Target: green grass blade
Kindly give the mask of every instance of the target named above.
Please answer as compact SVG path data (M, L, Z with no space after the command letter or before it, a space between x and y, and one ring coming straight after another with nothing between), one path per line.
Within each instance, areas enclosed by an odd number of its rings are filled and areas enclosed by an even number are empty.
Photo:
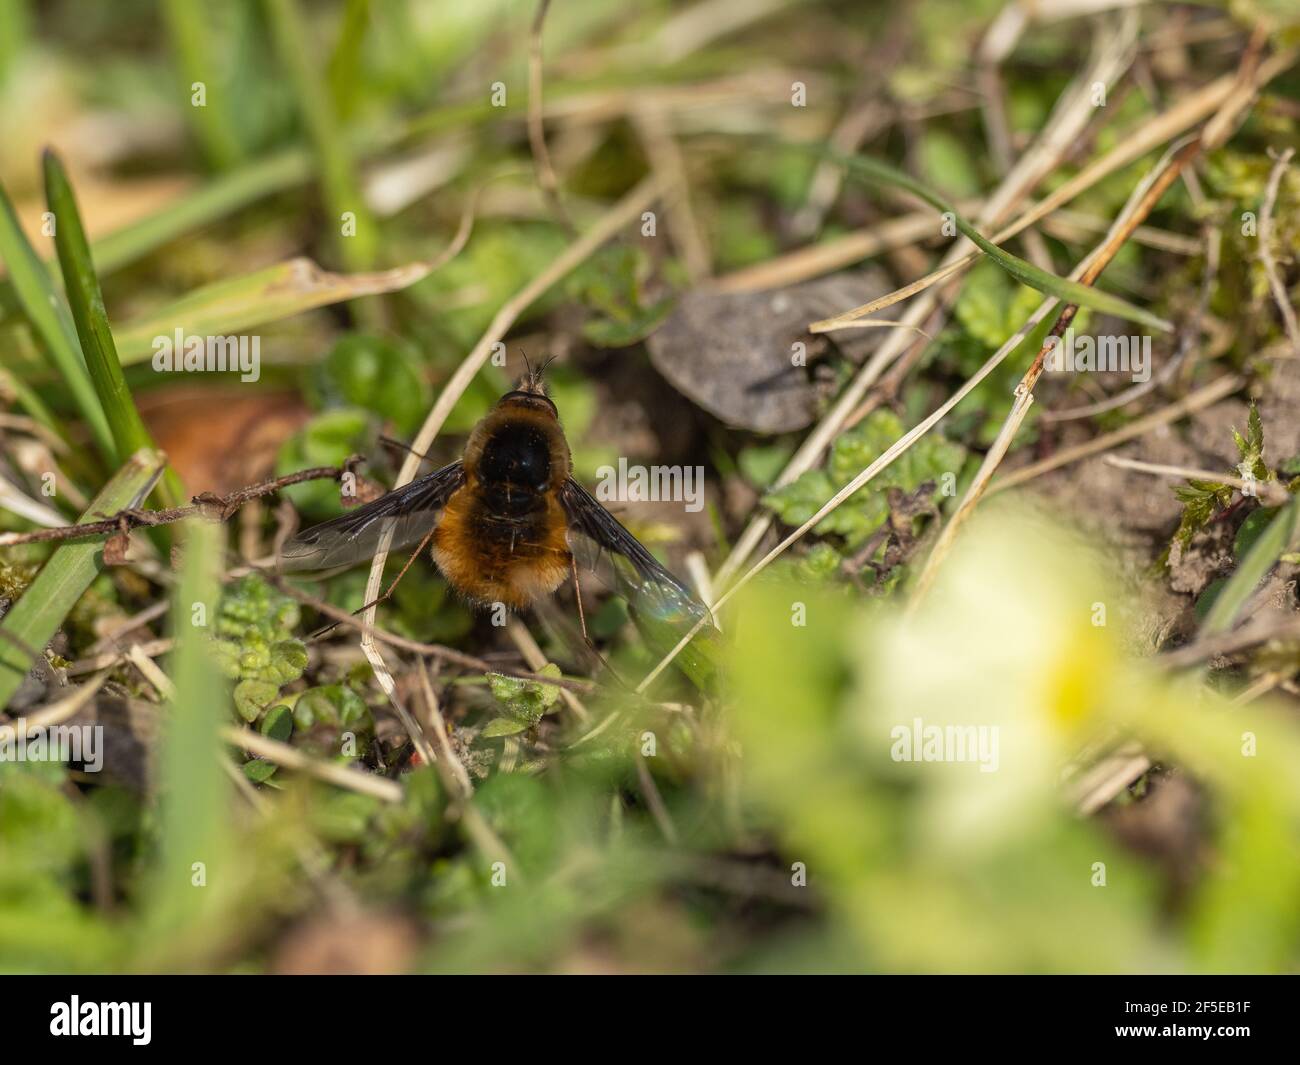
M355 218L355 235L338 237L335 243L343 263L350 271L369 270L376 262L379 245L377 228L365 204L357 181L352 146L333 109L326 83L313 62L314 50L311 46L309 33L296 0L263 0L276 52L285 69L301 117L307 129L320 164L323 191L332 231L338 234L343 212L350 212Z
M0 368L0 388L9 390L15 397L20 407L27 412L30 416L57 436L66 440L66 435L63 427L36 392L16 375Z
M206 16L206 5L195 0L164 0L161 6L163 16L183 81L183 94L188 99L195 83L203 83L206 88L204 106L185 107L190 127L209 161L219 168L229 168L239 161L243 152L225 94L219 90L219 77L213 68L214 50L210 37L213 32Z
M349 120L356 111L365 79L362 63L363 50L371 17L371 0L346 0L338 42L328 64L327 73L331 105L335 113L343 120Z
M16 65L18 59L30 45L30 29L31 17L27 9L28 5L27 0L0 0L0 87L2 87Z
M94 261L102 273L108 273L130 264L180 236L225 217L259 200L302 184L311 174L311 156L305 149L293 148L257 161L246 163L234 170L214 178L149 216L113 232L96 241L93 248Z
M95 241L92 247L92 258L101 277L135 262L180 236L219 220L264 198L305 183L311 175L312 157L306 149L292 148L255 162L245 163L233 171L214 178L146 217L114 231ZM41 260L41 266L53 279L60 276L58 260ZM4 278L0 286L9 287L13 281ZM69 317L69 336L76 336ZM0 302L8 295L3 292Z
M119 453L125 455L141 449L153 449L154 445L137 409L122 372L102 296L73 192L63 167L56 155L49 151L43 155L47 201L55 221L55 242L69 303L84 357ZM181 495L178 480L171 474L162 484L162 498L167 505L176 505Z
M1295 497L1285 504L1254 542L1232 575L1214 600L1202 623L1201 635L1211 635L1227 631L1257 589L1260 583L1295 539L1300 522L1300 497Z
M414 262L392 270L349 274L326 272L309 259L299 258L275 264L254 273L205 285L143 319L127 323L116 330L120 361L124 366L146 361L153 355L155 337L170 336L179 327L186 336L230 336L249 328L273 322L319 307L404 289L430 275L436 262Z
M6 265L20 305L54 361L78 408L88 424L98 448L109 468L116 466L125 452L119 452L81 352L74 324L63 300L44 264L24 234L6 191L0 185L0 256Z
M263 199L302 185L313 176L313 154L305 148L291 147L259 160L246 160L235 169L215 177L152 214L95 240L92 255L101 277L139 260L172 240L214 222ZM379 130L361 130L352 140L352 152L361 159L452 130L477 127L493 119L520 114L523 105L514 103L505 108L494 108L486 100L440 106L404 122L392 123ZM638 87L645 79L626 77L587 79L573 83L558 82L547 90L549 98L562 99L603 87ZM57 276L58 264L50 261L46 266Z
M18 601L0 622L0 708L7 703L31 668L30 653L38 653L45 647L76 602L102 568L103 537L79 542L69 540L57 548ZM141 504L157 480L165 464L165 458L157 451L143 450L134 454L93 500L78 522L83 523L102 520L105 516Z
M1126 301L1096 288L1063 278L1043 270L990 242L945 199L901 171L879 161L859 156L847 157L815 145L797 145L801 148L840 164L852 174L865 180L894 186L906 190L942 212L951 213L958 229L1004 270L1029 287L1062 300L1144 325L1161 332L1172 331L1172 323Z
M210 653L210 636L219 598L220 527L201 522L187 522L182 573L172 613L172 632L177 647L171 662L175 688L161 746L159 781L162 800L160 849L149 885L151 899L144 927L145 949L169 956L197 950L206 936L221 934L214 921L238 880L229 867L235 856L228 827L229 782L221 767L219 730L230 707L227 687Z

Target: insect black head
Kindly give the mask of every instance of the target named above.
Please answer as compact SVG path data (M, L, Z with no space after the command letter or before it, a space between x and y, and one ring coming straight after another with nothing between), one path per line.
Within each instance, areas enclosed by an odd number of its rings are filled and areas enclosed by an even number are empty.
M550 410L552 414L558 416L558 410L547 394L542 377L547 367L554 360L554 356L547 357L535 371L525 353L521 351L528 372L517 383L516 388L503 396L497 405L502 405L514 401L522 401L527 404L538 401Z
M538 368L534 369L525 352L521 348L521 355L525 364L526 372L517 385L518 390L536 394L544 394L545 390L543 380L546 369L555 359L554 355L546 357Z

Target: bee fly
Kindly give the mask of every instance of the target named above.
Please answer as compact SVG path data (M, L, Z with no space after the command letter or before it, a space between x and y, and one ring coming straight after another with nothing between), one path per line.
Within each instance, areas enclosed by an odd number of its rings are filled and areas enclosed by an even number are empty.
M589 644L578 579L579 564L603 568L628 602L634 619L655 648L666 651L710 613L608 510L572 477L572 460L556 407L542 386L541 373L530 370L515 389L505 394L472 431L461 458L350 513L315 526L288 540L281 553L283 570L324 569L351 564L373 556L386 529L393 529L392 548L420 542L398 579L431 541L432 558L450 586L479 608L499 603L518 611L551 594L572 576L583 637ZM706 623L682 657L683 669L697 677L691 665L717 631ZM695 663L712 674L711 663Z

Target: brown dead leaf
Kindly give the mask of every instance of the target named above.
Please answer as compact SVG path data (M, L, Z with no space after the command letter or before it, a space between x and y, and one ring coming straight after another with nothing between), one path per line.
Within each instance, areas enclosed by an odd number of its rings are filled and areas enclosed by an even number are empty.
M409 971L418 941L416 931L408 919L392 914L363 913L346 916L337 914L310 919L292 930L280 944L273 961L273 971L279 974L296 975L338 975L349 974L370 975L399 974Z
M264 478L271 472L279 445L310 418L310 412L297 393L261 391L244 387L185 385L143 392L140 401L141 413L158 446L165 451L188 489L195 494L207 492L220 496Z
M102 555L103 561L106 566L120 566L126 563L130 544L129 535L125 532L118 532L110 537L104 544Z
M824 359L837 353L857 362L882 339L879 331L843 333L832 336L812 335L806 330L810 322L874 298L888 287L877 273L844 273L773 291L750 293L721 293L702 289L685 294L670 319L646 341L655 368L679 391L730 426L765 433L782 433L810 426L833 389L835 377Z

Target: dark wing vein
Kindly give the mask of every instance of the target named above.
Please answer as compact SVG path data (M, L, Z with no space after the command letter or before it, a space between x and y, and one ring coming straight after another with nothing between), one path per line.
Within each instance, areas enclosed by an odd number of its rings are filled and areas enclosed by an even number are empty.
M559 497L572 531L579 533L613 556L620 556L631 565L639 580L631 581L615 565L615 575L631 587L627 590L646 605L645 600L657 601L697 616L708 613L685 585L659 563L641 543L597 500L581 485L570 477L560 489Z
M281 551L280 565L283 570L325 569L352 564L375 554L382 535L390 525L393 530L392 548L399 548L422 539L434 525L438 513L464 481L463 466L458 460L349 513L309 528L288 541Z

